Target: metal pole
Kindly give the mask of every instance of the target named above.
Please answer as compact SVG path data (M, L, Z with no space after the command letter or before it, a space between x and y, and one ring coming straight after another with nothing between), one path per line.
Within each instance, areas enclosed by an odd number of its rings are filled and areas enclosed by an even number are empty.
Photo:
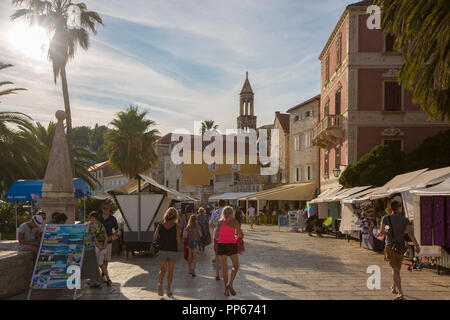
M138 241L140 241L141 221L141 179L139 175L138 177Z
M18 240L17 235L17 231L18 225L17 227L18 223L17 210L17 203L15 203L15 219L16 235L16 240Z
M86 199L86 195L84 195L83 202L83 221L82 219L83 224L85 223L86 211L86 203L85 205Z

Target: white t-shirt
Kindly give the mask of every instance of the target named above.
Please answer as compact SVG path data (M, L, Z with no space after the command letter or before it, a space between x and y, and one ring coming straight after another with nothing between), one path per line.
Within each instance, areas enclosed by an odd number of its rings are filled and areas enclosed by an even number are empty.
M39 231L39 228L35 228L31 229L28 224L28 222L25 222L19 226L17 230L17 239L19 239L19 233L23 233L24 235L24 239L22 240L29 242L35 242L36 240L36 235ZM19 249L23 249L23 244L19 243Z
M249 214L249 216L254 216L255 214L255 209L252 207L251 206L248 210Z

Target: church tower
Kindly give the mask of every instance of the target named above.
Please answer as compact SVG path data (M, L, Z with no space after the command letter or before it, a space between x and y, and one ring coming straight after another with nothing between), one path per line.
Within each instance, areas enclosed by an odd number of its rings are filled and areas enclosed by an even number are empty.
M254 114L254 94L251 87L250 83L248 79L248 72L246 72L246 78L242 89L240 95L240 113L237 119L237 129L241 130L256 129L256 117Z

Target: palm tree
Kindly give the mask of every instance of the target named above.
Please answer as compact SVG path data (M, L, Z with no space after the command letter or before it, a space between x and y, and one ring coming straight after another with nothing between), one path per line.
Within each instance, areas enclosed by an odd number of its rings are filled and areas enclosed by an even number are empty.
M155 145L158 138L159 131L151 128L156 124L153 120L145 119L147 112L139 112L139 107L135 105L130 105L128 109L117 114L117 118L110 123L115 127L105 134L105 138L110 155L109 160L112 167L117 169L130 178L134 177L140 173L144 173L150 169L157 159L157 155L155 149Z
M204 136L206 132L210 131L215 132L217 132L218 126L217 124L216 126L214 120L204 120L201 125L201 135Z
M430 118L443 118L450 113L449 71L450 53L450 2L439 0L377 0L376 4L382 7L382 31L396 37L395 49L403 54L403 64L399 73L399 82L409 89L413 89L413 98L415 102L420 104L422 109L426 110Z
M61 80L64 103L67 116L67 134L70 156L72 163L72 167L74 172L72 140L72 129L71 114L67 81L66 72L65 68L68 60L74 58L77 46L81 46L86 51L89 47L89 35L88 30L97 35L96 24L104 25L100 15L93 11L87 11L87 6L83 3L74 3L70 0L53 0L49 1L41 0L12 0L12 4L18 6L26 6L15 11L11 17L13 21L19 18L24 18L32 25L40 25L52 33L48 53L48 57L52 61L54 81L60 76ZM68 24L74 6L78 8L80 25L75 28L70 28Z
M18 92L16 91L26 90L28 90L24 88L9 88L11 89L1 90L0 91L0 96L6 96L4 95L14 94ZM0 70L1 70L14 66L10 64L5 64L0 62ZM9 81L0 81L0 87L7 85L11 85L14 84L13 82Z

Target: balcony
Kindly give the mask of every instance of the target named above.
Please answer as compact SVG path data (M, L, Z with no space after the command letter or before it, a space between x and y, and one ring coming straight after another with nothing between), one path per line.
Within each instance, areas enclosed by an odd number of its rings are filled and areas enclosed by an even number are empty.
M336 146L339 142L343 135L343 115L330 115L322 119L318 125L313 129L312 136L312 144L321 148L327 149Z

